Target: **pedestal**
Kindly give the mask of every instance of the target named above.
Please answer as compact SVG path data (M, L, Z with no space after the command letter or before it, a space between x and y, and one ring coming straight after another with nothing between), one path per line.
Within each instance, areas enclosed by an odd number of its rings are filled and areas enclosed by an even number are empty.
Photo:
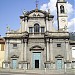
M45 65L46 70L47 69L50 69L50 61L48 61L44 63Z
M9 69L10 67L10 62L8 61L4 61L2 64L2 68Z
M75 69L75 61L72 61L72 69Z
M71 62L67 61L63 64L65 64L65 69L71 69Z
M20 61L19 64L19 69L24 69L25 70L29 69L29 63L26 61Z
M55 62L51 61L51 64L50 69L55 69Z

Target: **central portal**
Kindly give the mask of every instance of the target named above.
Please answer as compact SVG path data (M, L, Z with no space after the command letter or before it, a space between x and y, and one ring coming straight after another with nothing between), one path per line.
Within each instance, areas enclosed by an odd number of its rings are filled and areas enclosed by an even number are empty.
M41 52L33 52L32 59L32 65L33 69L37 68L40 69L41 67Z

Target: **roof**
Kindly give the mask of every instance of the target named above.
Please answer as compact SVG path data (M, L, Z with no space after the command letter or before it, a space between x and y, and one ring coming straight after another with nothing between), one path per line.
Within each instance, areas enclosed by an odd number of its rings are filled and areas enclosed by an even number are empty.
M4 38L1 38L0 36L0 44L4 44L5 42Z

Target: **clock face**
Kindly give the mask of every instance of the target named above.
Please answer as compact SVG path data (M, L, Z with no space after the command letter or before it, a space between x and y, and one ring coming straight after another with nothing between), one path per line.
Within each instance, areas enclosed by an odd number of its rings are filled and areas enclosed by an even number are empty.
M63 22L67 21L63 18L60 20Z

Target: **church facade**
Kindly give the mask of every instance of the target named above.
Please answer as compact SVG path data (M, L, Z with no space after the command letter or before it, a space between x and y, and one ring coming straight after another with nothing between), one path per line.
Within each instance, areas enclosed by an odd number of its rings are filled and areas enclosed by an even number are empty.
M38 69L42 70L46 68L47 69L59 70L60 69L65 69L65 66L67 69L71 69L72 67L72 46L75 46L75 42L73 40L73 42L71 41L70 43L70 36L68 31L67 33L67 29L66 26L68 25L67 16L66 5L66 1L64 0L57 0L56 6L57 10L57 16L58 26L58 30L55 30L54 26L53 28L53 20L54 16L50 14L49 10L48 12L41 10L40 11L37 7L35 10L33 10L26 12L24 11L22 16L20 16L20 20L21 26L19 30L15 31L9 31L6 33L5 40L5 59L3 63L3 68L19 69L23 69L32 70ZM74 60L73 62L75 62ZM73 66L75 66L74 64Z

